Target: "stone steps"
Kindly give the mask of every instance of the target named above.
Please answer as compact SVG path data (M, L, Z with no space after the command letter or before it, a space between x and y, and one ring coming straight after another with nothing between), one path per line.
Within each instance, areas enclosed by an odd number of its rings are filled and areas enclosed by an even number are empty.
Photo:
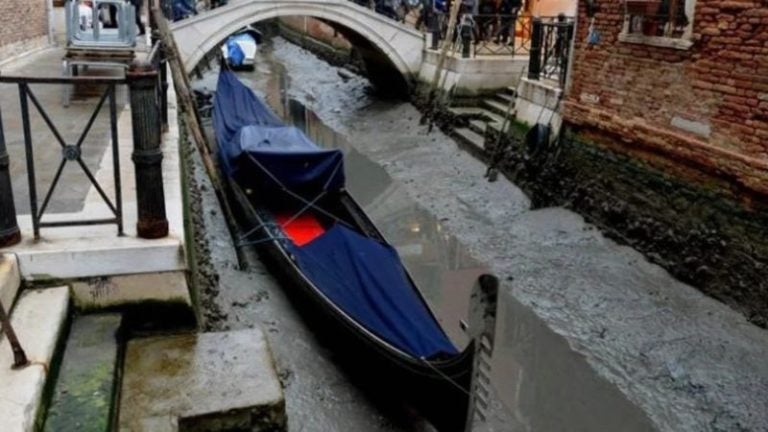
M509 103L503 103L493 99L486 98L482 100L481 106L485 108L489 111L495 114L502 116L506 115L509 107Z
M25 432L39 429L37 422L43 403L44 389L50 376L51 363L59 347L69 312L70 298L69 287L60 287L22 291L11 313L11 323L30 363L26 366L18 369L12 369L13 356L10 344L4 336L0 344L0 414L0 432Z
M43 430L47 432L69 431L90 432L100 432L113 430L113 408L116 398L116 389L118 354L118 333L122 320L120 313L86 315L74 318L57 379L47 413Z
M484 136L488 125L488 123L486 120L478 119L474 119L469 122L469 129L473 132L482 136Z
M485 115L486 111L485 109L478 107L470 107L459 106L455 107L449 107L448 110L450 112L454 115L461 117L467 117L471 118L478 117Z
M500 93L497 93L494 97L498 102L502 103L506 107L510 104L508 103L512 103L514 104L516 98L514 94L511 94L504 92Z
M453 131L454 135L458 139L463 143L471 147L482 151L485 147L485 138L481 135L468 128L458 128Z

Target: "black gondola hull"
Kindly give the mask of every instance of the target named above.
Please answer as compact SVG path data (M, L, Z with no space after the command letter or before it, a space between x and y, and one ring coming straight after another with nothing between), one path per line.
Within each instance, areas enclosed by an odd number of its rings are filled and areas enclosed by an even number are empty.
M259 242L258 252L268 261L270 269L290 286L292 299L299 302L306 318L311 318L313 328L318 328L318 336L333 346L334 351L341 355L345 370L378 393L390 395L408 403L415 408L441 432L456 432L465 430L469 401L469 392L473 370L475 349L473 342L461 353L449 359L437 361L415 358L393 348L376 337L329 302L303 273L286 249L276 239ZM245 226L267 227L271 222L266 212L259 208L234 181L230 181L229 191ZM374 229L371 222L350 196L345 193L344 200L360 224L370 224L369 229ZM275 235L266 228L262 228L257 238L270 239Z

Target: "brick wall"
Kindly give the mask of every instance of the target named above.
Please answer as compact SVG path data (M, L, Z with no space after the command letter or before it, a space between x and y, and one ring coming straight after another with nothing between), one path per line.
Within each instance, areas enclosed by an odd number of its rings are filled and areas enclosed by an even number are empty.
M595 28L600 32L601 42L591 47L586 42L589 23L584 2L580 3L571 90L564 106L565 121L578 128L589 130L591 141L603 142L617 150L647 159L663 158L686 169L679 171L703 170L740 187L761 194L768 194L768 3L764 0L697 0L693 20L693 46L684 50L619 41L624 21L622 0L597 0L600 9L595 18Z
M0 51L3 55L0 60L4 60L13 53L10 47L27 45L32 41L48 35L48 13L46 9L47 0L0 0Z
M331 26L318 19L307 17L291 17L283 17L279 18L281 22L294 30L304 34L316 40L329 45L337 49L350 50L352 47L349 41L340 34Z

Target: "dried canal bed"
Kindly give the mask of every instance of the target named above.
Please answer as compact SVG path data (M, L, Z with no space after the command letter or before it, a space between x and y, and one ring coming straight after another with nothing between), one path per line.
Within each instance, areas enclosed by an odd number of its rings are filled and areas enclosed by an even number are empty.
M467 291L473 279L486 265L503 278L503 290L493 368L495 386L507 410L495 410L494 424L478 430L734 430L762 430L768 427L765 405L768 395L768 336L733 311L678 282L635 252L605 239L576 214L560 208L530 210L530 202L518 188L503 180L488 184L482 177L485 167L458 149L451 139L438 131L429 134L418 122L420 115L411 104L379 100L369 95L368 84L362 78L342 79L333 68L297 47L276 39L272 53L263 54L257 72L240 75L266 96L274 108L301 127L317 142L346 149L349 188L398 250L453 339L461 346L464 342L456 324L465 315ZM214 261L221 277L219 294L212 299L223 312L223 325L234 327L262 325L268 330L285 383L291 430L343 431L348 430L422 430L426 426L379 401L368 403L373 392L361 393L334 364L334 355L319 344L262 266L245 273L234 270L234 255L217 209L204 213ZM214 208L210 190L203 194L204 208Z

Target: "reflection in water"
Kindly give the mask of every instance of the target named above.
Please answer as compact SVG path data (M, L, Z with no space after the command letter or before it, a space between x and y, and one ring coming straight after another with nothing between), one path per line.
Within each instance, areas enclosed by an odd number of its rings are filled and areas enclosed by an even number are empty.
M447 234L438 221L409 197L405 189L393 181L383 168L358 152L346 139L328 127L311 111L289 96L290 80L282 65L271 59L268 53L264 52L255 72L242 74L241 79L263 95L278 115L301 129L319 145L344 150L348 190L363 207L390 243L396 247L403 261L448 334L458 347L463 347L467 341L458 324L465 317L471 288L478 276L487 270L486 266L476 261L454 236ZM513 417L497 430L550 431L586 431L609 430L636 431L653 430L647 417L611 384L598 376L585 358L577 354L563 337L554 333L527 307L501 292L496 333L497 342L492 360L492 379L498 395Z

